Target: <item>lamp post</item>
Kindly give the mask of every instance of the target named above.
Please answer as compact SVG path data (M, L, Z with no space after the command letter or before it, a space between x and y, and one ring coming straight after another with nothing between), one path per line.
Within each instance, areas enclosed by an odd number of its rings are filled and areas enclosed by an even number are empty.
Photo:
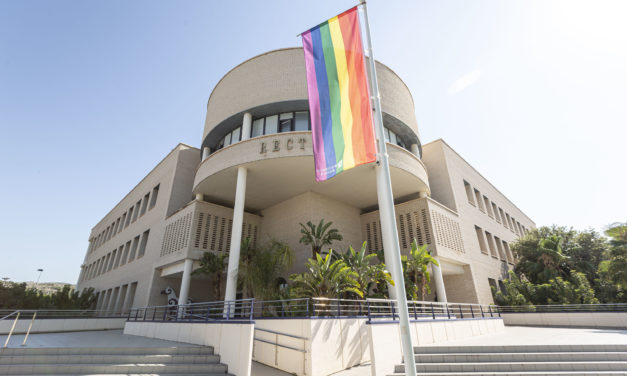
M35 286L35 288L37 288L41 275L43 271L43 269L39 268L41 269L37 269L37 270L39 273Z

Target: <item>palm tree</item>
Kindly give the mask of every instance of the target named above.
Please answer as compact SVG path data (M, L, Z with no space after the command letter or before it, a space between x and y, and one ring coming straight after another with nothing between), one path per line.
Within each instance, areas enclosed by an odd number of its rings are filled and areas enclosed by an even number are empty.
M428 268L431 263L439 267L439 264L436 259L432 257L427 245L418 246L416 240L414 239L411 244L410 257L402 256L402 260L405 277L410 283L406 283L407 288L408 298L422 300L424 299L425 293L430 293L430 273Z
M566 277L570 276L569 257L563 253L563 240L560 236L552 235L545 238L539 239L535 245L525 246L516 244L515 248L519 256L519 260L515 268L515 272L519 275L524 275L526 279L535 284L549 283L549 281L558 277Z
M293 252L288 245L278 240L273 239L258 249L251 246L249 241L243 242L238 275L240 288L250 297L263 300L275 299L279 294L280 277L293 265Z
M314 259L309 259L306 265L308 272L291 275L290 279L294 282L293 291L296 296L303 297L340 298L347 293L353 293L362 298L363 294L360 286L357 280L358 276L342 259L333 260L333 251L329 249L329 252L324 259L317 253Z
M344 239L337 229L333 228L329 229L333 222L329 222L325 223L323 218L316 227L310 220L304 225L300 222L301 229L300 231L302 235L299 242L307 245L311 245L312 253L312 258L315 259L318 254L320 254L324 246L330 246L334 240L340 241Z
M385 266L382 262L378 262L376 253L366 254L366 242L363 243L359 252L355 251L352 246L349 246L349 250L341 256L346 265L350 267L352 271L356 273L356 279L360 286L360 291L362 292L362 296L368 296L371 289L377 286L386 284L387 283L394 285L391 275L385 270Z
M202 257L200 260L200 268L194 271L192 274L204 274L209 276L211 285L213 286L214 299L219 300L221 299L221 284L226 267L226 263L228 259L228 253L224 252L217 253L209 252L204 252Z

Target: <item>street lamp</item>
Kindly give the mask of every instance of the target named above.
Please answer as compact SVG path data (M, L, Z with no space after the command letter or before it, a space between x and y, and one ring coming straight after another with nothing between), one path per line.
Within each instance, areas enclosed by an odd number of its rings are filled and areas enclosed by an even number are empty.
M41 275L43 271L43 269L39 268L41 269L37 269L37 270L39 273L35 286L35 288L37 288Z

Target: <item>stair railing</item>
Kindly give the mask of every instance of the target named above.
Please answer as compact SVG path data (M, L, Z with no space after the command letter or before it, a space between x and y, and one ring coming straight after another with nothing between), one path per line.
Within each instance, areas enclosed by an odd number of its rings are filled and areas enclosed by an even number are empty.
M3 348L7 348L8 346L9 341L11 337L21 313L19 310L17 310L4 317L0 318L0 321L7 319L12 316L15 315L15 319L14 320L11 328L9 332L6 340L4 344Z

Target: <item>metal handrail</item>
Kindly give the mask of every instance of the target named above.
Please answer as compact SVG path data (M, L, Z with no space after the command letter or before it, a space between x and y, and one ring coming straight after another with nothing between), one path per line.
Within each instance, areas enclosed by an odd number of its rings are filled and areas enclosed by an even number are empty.
M606 303L602 304L566 304L544 305L532 305L510 306L500 306L499 309L504 313L556 313L579 312L627 312L627 303Z
M3 348L7 348L8 346L9 341L11 337L21 313L19 310L18 311L14 311L14 312L6 316L1 319L0 320L3 320L15 314L16 314L16 316L14 320L11 328L9 332L6 340L4 344Z

